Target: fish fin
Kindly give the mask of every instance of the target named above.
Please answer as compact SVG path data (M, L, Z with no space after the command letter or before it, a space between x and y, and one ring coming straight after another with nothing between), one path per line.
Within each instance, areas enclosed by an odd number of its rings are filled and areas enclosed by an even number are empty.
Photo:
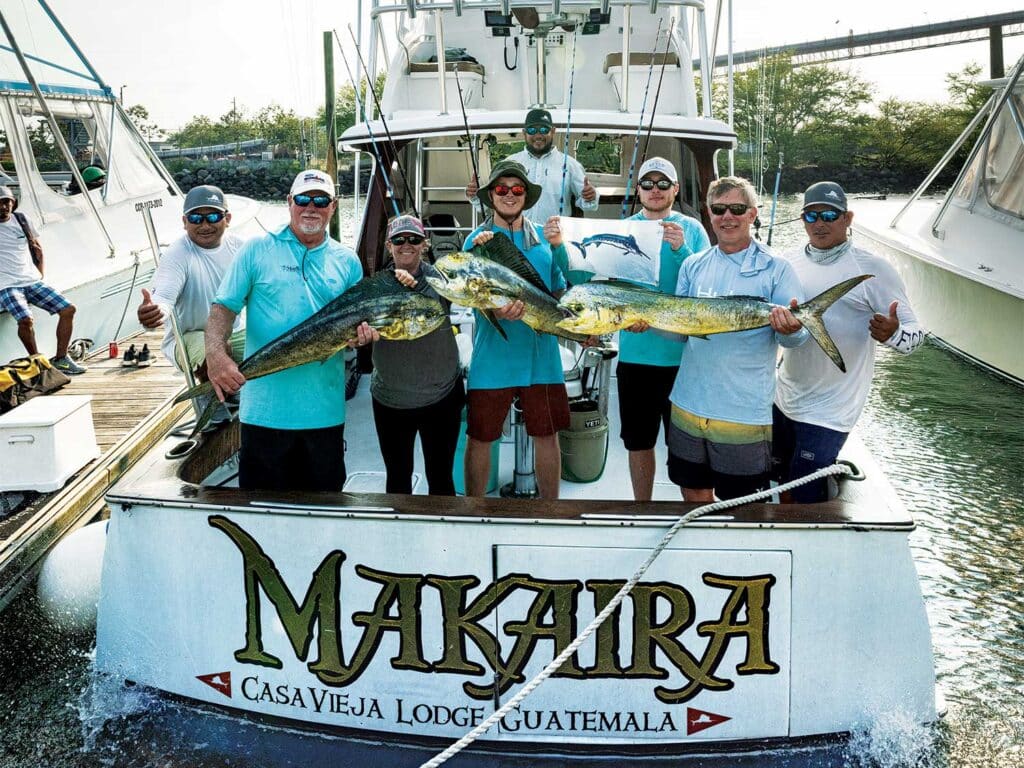
M493 310L488 309L484 310L479 310L481 313L501 336L506 341L508 341L507 334L500 324L493 312Z
M832 338L828 333L822 318L823 313L836 301L865 280L870 279L874 275L861 275L842 282L826 290L798 307L794 313L825 353L842 372L846 373L846 367L842 357Z
M175 404L196 398L203 395L208 395L213 393L213 386L208 380L191 388L184 391L175 398L174 402Z
M586 258L586 248L583 243L575 241L570 241L572 245L576 247L580 252L583 258Z
M217 397L210 397L209 401L203 411L197 418L193 429L188 439L194 439L207 425L211 420L214 414L221 402Z
M496 232L493 238L483 245L478 247L483 249L480 255L504 266L543 292L550 294L550 291L537 271L510 239L504 233Z
M699 334L687 334L687 338L695 338L707 341L710 339L707 335Z
M712 297L714 298L718 298L742 301L750 301L759 302L767 304L770 302L762 296L738 295L723 295Z

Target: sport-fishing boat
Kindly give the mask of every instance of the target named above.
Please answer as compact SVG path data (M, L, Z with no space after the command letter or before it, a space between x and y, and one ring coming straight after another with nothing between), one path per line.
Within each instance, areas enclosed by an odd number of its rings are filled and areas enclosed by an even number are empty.
M112 492L99 609L96 666L103 673L196 705L283 727L277 732L365 736L378 742L446 745L496 712L553 660L608 603L681 515L693 510L659 471L653 503L632 502L625 453L616 437L616 407L599 408L589 421L604 428L605 468L586 482L563 481L559 502L514 498L452 498L381 493L383 474L365 381L347 408L348 482L342 494L247 491L235 488L237 429L223 429L179 459L172 440L143 460ZM840 482L833 500L815 505L756 503L699 517L676 536L603 625L535 692L473 745L474 750L618 756L630 765L662 754L759 749L834 740L896 713L919 724L937 718L929 627L907 537L914 525L867 454L852 457L864 478ZM342 141L387 168L363 200L357 247L369 272L376 267L391 210L414 207L431 223L435 248L459 248L476 215L463 193L475 156L485 176L492 146L515 140L529 106L547 105L572 151L599 139L609 148L606 166L588 171L602 194L599 216L616 219L632 173L630 157L639 124L651 131L649 154L669 157L681 170L681 205L705 220L704 191L715 175L714 153L736 141L731 128L710 116L703 4L694 0L626 2L375 2L370 11L369 80L375 81L380 27L396 25L399 39L378 116L347 131ZM616 399L598 360L577 379L570 353L567 380L604 405ZM643 84L663 61L667 64L659 107L641 120ZM687 30L697 29L704 107L697 111ZM498 481L510 478L521 446L496 442ZM574 73L576 100L570 115L568 96ZM409 193L404 192L399 169L408 170Z
M907 201L859 201L852 228L872 249L887 255L897 266L915 308L933 339L964 357L1020 385L1024 385L1024 350L1020 342L1024 309L1024 173L1024 58L1020 59L1008 78L993 82L991 98ZM953 186L942 197L923 197L935 179L981 126L980 132Z
M77 308L73 335L102 345L140 329L133 310L140 299L139 287L149 285L155 264L141 210L150 210L160 244L168 244L181 234L181 190L122 108L121 104L44 0L33 3L1 3L0 16L3 38L0 48L0 184L11 187L18 199L18 212L25 214L38 231L45 256L45 281L64 294ZM25 355L13 317L0 310L0 362ZM35 310L36 336L41 350L52 352L56 318ZM253 200L230 196L234 227L243 227L254 218L260 206ZM82 175L89 167L106 171L100 187Z

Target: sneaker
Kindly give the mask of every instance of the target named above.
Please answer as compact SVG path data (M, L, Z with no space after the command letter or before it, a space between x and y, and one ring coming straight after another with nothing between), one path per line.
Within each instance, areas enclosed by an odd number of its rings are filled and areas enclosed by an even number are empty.
M52 358L50 362L53 367L58 370L67 375L78 375L86 372L87 368L78 364L66 355L59 358Z
M136 362L139 367L147 367L152 364L153 361L149 350L148 345L144 344L142 350L138 353Z
M135 366L137 363L138 354L133 343L124 353L121 364L122 367L128 367Z

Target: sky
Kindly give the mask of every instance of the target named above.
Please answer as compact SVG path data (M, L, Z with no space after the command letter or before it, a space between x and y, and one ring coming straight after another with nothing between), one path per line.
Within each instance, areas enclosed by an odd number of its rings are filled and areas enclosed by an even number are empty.
M168 0L167 4L119 0L86 3L79 0L48 0L52 8L98 72L116 92L122 92L125 105L141 104L149 110L153 122L165 129L179 128L195 115L204 114L215 120L236 105L250 113L272 103L308 116L324 101L323 31L334 29L347 41L347 24L355 25L357 0ZM1021 0L975 0L969 5L948 0L859 0L849 3L811 3L794 0L734 0L733 38L735 51L902 27L1020 10ZM945 97L944 75L974 60L988 70L987 42L838 63L874 84L877 100L892 96L906 99L936 101ZM1024 53L1024 35L1003 40L1007 69ZM718 51L725 52L725 18L724 13ZM345 83L344 69L338 62L338 85ZM710 10L718 0L706 0Z

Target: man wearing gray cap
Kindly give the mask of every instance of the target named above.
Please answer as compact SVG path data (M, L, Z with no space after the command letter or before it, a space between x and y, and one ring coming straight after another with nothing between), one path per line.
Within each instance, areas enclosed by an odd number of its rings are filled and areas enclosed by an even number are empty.
M220 188L210 185L193 187L185 197L182 220L185 234L173 243L162 256L154 277L152 291L142 288L143 301L137 308L138 321L146 328L154 328L166 322L161 351L180 371L200 365L205 358L204 332L212 303L224 275L244 243L241 239L227 232L231 217L224 194ZM244 345L244 333L241 318L235 319L230 342L233 359L241 362ZM179 350L168 318L173 310L185 349ZM131 363L130 352L125 352L125 363Z
M60 293L43 281L44 261L36 230L23 214L15 213L17 201L9 187L0 186L0 309L10 312L18 324L18 336L30 356L38 354L31 304L59 316L56 332L56 354L51 360L54 367L67 375L83 374L87 369L79 365L68 356L67 351L72 334L76 308Z
M853 245L848 236L853 217L843 188L833 181L813 183L805 192L802 216L809 243L782 256L792 265L807 295L811 297L846 279L864 274L874 275L839 299L824 315L823 322L846 362L846 374L838 370L816 344L784 349L778 375L773 416L773 461L783 483L832 464L860 415L867 398L873 376L876 342L903 354L912 353L926 336L909 303L903 284L895 269L886 260ZM792 490L792 501L804 503L827 500L827 480L821 480Z

